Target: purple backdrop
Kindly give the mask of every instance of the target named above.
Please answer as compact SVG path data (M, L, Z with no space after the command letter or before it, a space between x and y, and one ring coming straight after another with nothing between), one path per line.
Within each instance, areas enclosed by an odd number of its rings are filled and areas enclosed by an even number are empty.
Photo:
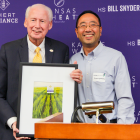
M139 85L140 81L140 66L139 62L140 58L139 56L140 52L140 34L139 36L140 28L140 0L129 0L125 1L111 0L69 0L0 0L0 35L1 33L0 42L0 46L5 43L14 40L24 37L27 33L26 29L23 25L25 16L25 9L29 6L36 3L40 3L45 4L50 7L53 11L54 16L53 27L46 36L48 36L54 39L59 40L63 42L69 46L70 52L70 57L76 52L80 50L81 44L77 38L76 39L75 30L76 18L82 11L87 10L92 10L100 16L102 24L103 30L101 40L106 46L114 48L122 52L124 55L128 64L131 79L132 91L132 95L133 95L136 107L135 112L135 116L136 118L135 123L140 123L140 103L139 105L140 97L140 89Z

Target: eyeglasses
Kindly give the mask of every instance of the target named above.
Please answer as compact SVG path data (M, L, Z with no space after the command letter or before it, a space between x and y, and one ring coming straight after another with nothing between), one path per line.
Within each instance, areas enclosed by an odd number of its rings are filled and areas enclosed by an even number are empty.
M94 29L98 26L101 26L96 24L92 24L86 25L87 24L82 24L76 27L79 28L83 30L84 30L88 27L91 27L89 28Z

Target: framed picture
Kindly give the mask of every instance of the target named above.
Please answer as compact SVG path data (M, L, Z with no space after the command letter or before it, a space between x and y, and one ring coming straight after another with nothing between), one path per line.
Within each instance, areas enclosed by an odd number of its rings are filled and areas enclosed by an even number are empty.
M34 135L34 124L42 119L58 112L63 112L63 122L66 123L70 123L71 121L71 116L77 104L76 100L77 98L77 88L78 84L70 77L70 73L74 70L78 68L78 64L58 64L50 63L52 64L40 63L20 63L19 84L18 106L17 115L17 128L19 129L19 133L17 133L17 137L33 137Z

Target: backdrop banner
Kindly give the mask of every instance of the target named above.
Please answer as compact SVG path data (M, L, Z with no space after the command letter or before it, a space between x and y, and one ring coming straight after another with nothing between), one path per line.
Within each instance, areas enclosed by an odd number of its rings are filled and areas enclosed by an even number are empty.
M111 0L69 0L0 0L0 35L1 33L0 42L0 46L5 43L11 41L19 39L23 37L27 34L27 29L24 27L25 11L27 7L37 3L41 3L46 5L50 7L53 11L53 28L48 32L47 36L57 40L61 41L69 46L70 56L71 56L80 50L82 46L81 42L77 38L75 32L76 21L77 17L82 11L87 10L91 10L95 12L100 16L103 30L101 40L106 46L113 48L122 52L125 57L127 62L131 80L132 93L136 107L135 110L135 119L136 117L135 123L140 123L140 85L139 87L140 81L140 61L139 63L140 58L139 53L140 55L140 0L129 0L125 1Z

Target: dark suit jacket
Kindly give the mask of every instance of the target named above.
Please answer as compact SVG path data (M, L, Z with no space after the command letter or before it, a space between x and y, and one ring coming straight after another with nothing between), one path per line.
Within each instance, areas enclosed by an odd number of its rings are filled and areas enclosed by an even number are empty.
M27 36L24 37L24 38L14 41L7 43L3 45L2 46L0 50L0 140L14 140L13 133L12 135L12 130L7 126L6 125L8 119L14 116L17 116L17 104L18 94L19 74L19 66L20 62L28 62L28 51ZM45 39L45 49L46 63L68 63L69 59L69 47L64 44L60 42L47 37ZM52 51L54 52L50 52L50 49L54 50Z

